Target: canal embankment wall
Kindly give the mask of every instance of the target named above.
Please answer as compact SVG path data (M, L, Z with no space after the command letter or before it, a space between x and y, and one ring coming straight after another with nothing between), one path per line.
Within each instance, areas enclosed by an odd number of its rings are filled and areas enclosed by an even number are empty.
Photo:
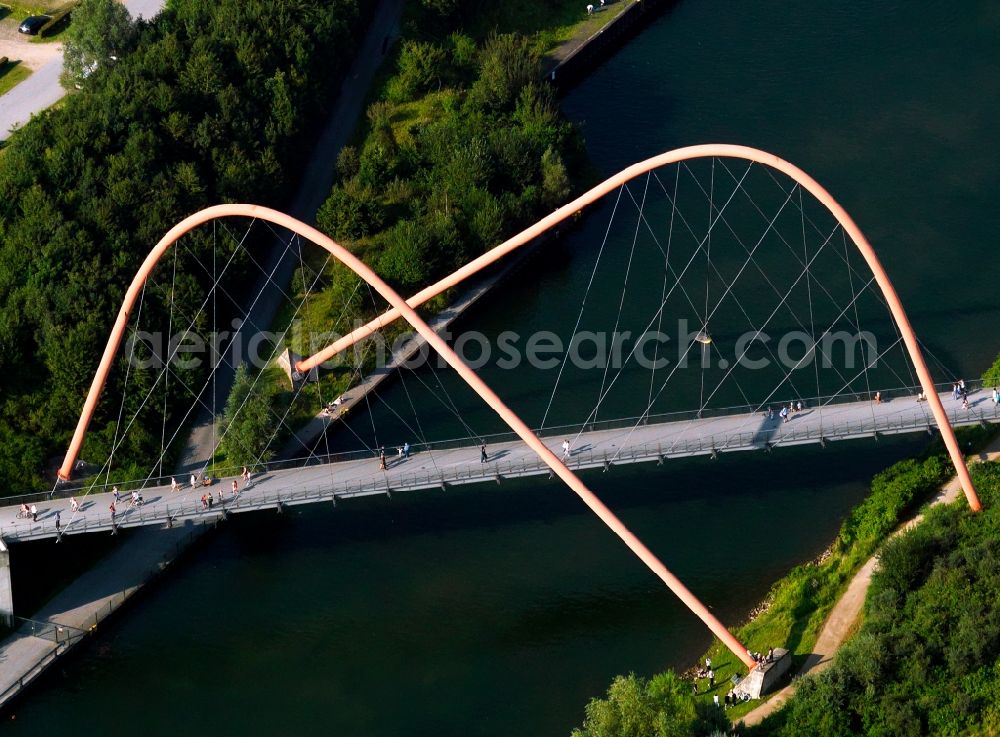
M632 3L614 19L586 39L547 73L547 78L560 94L567 92L623 46L627 42L654 20L667 11L679 4L679 0L625 0Z

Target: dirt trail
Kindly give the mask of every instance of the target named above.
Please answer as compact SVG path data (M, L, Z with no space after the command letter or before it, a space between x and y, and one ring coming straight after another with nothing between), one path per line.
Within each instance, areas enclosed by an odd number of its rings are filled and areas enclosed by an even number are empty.
M867 561L855 575L844 594L831 611L816 642L813 653L807 659L798 675L819 673L832 663L837 650L853 631L858 621L877 562L877 554ZM766 702L746 715L743 720L748 727L757 724L783 706L794 693L796 687L794 683L780 690ZM963 493L957 476L945 484L929 506L952 502ZM980 462L997 460L1000 456L1000 438L996 438L977 457ZM897 535L917 525L923 518L923 514L919 514L901 525L892 535Z

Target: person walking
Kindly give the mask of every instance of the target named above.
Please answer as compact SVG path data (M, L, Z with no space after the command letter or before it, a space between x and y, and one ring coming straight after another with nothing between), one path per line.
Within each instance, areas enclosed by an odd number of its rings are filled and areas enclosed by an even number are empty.
M61 529L61 512L57 510L55 520L55 525L57 533L59 533Z
M567 438L562 441L563 460L569 459L571 454L571 447L570 443Z
M192 474L190 478L190 484L192 489L193 489L197 487L197 478L195 474Z
M714 670L709 669L708 673L709 685L709 690L714 689L714 676L715 678Z
M234 497L235 498L238 494L239 487L238 486L238 482L234 479L231 486L232 490L232 497Z
M172 477L171 480L171 492L177 492L179 489L179 485L174 477Z
M32 518L33 522L37 522L38 513L36 505L33 503L30 507L30 511Z
M781 417L783 422L786 423L789 421L789 410L787 406L783 406L779 413L780 417Z
M117 504L120 500L120 494L119 490L117 486L114 486L112 490L113 496L114 496L114 500Z
M241 477L243 480L245 486L250 480L250 473L247 466L243 466Z
M384 448L380 448L379 457L380 464L378 470L385 471L387 467L386 462L386 457Z
M70 504L71 514L76 514L79 509L79 504L75 498L76 497L71 497Z
M488 460L488 456L485 443L483 443L480 448L481 453L480 460L481 463L486 463Z
M404 442L404 444L402 448L403 452L403 458L408 460L411 448L408 442Z
M881 404L881 394L879 390L875 394L874 399L874 403L877 404Z
M113 500L109 506L109 508L111 515L112 522L114 522L115 517L116 513L116 504Z

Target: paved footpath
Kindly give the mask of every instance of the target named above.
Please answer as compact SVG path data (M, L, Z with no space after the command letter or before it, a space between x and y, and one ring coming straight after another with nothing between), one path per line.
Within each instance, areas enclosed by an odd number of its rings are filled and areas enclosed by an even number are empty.
M0 644L0 706L41 674L62 654L136 593L142 585L163 570L190 541L209 529L209 524L217 520L217 516L167 530L147 528L131 532L128 544L119 546L47 603L33 618L36 622L56 624L55 628L38 627L39 636L32 636L32 623L26 623Z
M860 617L872 576L877 566L878 554L869 559L855 575L844 594L831 611L814 647L814 651L807 659L798 675L818 674L830 666L839 647L854 631ZM779 691L766 702L746 715L742 720L748 726L756 725L785 705L795 692L796 684L792 683ZM947 483L928 506L933 506L954 501L963 493L957 476ZM1000 438L996 438L976 459L982 462L1000 460ZM923 514L919 514L901 525L892 535L897 535L922 522Z

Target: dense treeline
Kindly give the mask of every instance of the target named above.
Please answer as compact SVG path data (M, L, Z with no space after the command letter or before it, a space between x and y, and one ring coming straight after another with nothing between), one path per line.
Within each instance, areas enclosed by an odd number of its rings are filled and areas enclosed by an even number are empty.
M983 735L1000 733L1000 582L1000 469L996 463L974 467L974 479L984 503L984 512L972 515L963 502L931 509L922 523L885 544L867 596L861 629L839 652L832 667L818 676L804 679L794 697L782 712L753 731L754 735L837 737L907 735Z
M44 460L64 447L127 284L150 247L178 220L196 209L225 200L280 204L304 149L302 136L326 104L352 56L363 16L361 0L308 3L301 0L175 0L153 23L138 23L125 47L82 79L82 91L27 124L0 153L0 488L9 493L40 485ZM179 258L175 297L177 310L193 314L212 279L192 260L212 244L194 237ZM94 460L106 457L117 414L117 401L110 401L95 422L86 452ZM119 458L147 458L159 451L160 418L141 425ZM146 295L147 316L164 315L168 298L163 289ZM105 395L115 398L118 389L112 384Z

